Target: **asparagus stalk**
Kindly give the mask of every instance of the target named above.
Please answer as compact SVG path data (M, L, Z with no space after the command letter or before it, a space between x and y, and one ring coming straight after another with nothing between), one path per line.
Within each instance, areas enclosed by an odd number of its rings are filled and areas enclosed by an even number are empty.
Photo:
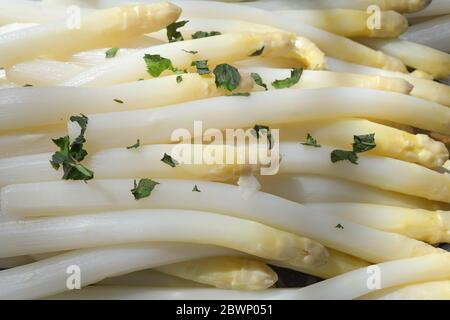
M13 268L16 267L30 263L34 261L31 257L27 256L17 256L19 257L1 258L0 261L0 270L5 269Z
M223 246L271 260L281 260L293 265L318 266L326 263L328 256L326 249L317 242L268 227L262 224L232 217L203 212L195 211L160 209L162 210L146 210L114 212L92 215L46 218L0 224L1 233L0 238L7 239L8 244L0 249L0 257L4 257L67 250L100 246L151 241L162 242L183 242ZM46 225L44 232L41 225Z
M399 39L378 39L358 38L358 41L368 46L377 50L380 50L401 60L407 65L424 71L429 73L435 77L444 79L450 76L450 54L413 42Z
M432 168L441 167L448 159L449 155L446 146L441 142L431 139L428 135L420 134L414 135L404 131L363 119L343 119L343 120L300 123L283 126L280 130L280 135L281 141L289 141L294 142L305 141L308 133L321 143L329 146L333 146L345 149L351 149L354 135L363 135L369 133L374 133L376 138L376 147L366 153L370 154L389 157L409 162L417 163Z
M327 58L328 66L330 70L340 72L354 73L372 75L377 75L385 77L401 78L409 82L414 87L410 94L414 96L441 104L450 107L450 86L433 81L416 77L409 74L396 72L392 72L385 70L352 64L334 59L330 58Z
M68 17L67 7L49 5L42 2L21 0L12 1L4 0L0 0L0 7L3 9L0 13L0 25L4 25L14 23L45 23L61 21ZM86 13L91 12L86 9Z
M82 287L98 282L108 277L121 275L136 271L199 258L224 255L234 255L233 251L224 248L187 244L152 243L154 244L138 244L99 248L77 250L33 263L0 272L0 299L30 299L39 298L63 292L68 290L66 283L69 276L67 272L69 266L78 266L82 272L81 283ZM29 279L28 274L40 275Z
M81 16L80 26L74 26L70 28L63 22L38 26L0 35L0 49L2 53L0 60L0 65L7 67L17 63L35 58L39 56L48 56L56 58L64 57L73 53L90 49L116 46L122 41L131 37L154 31L160 30L178 19L181 11L176 5L166 3L149 5L130 5L97 11L85 17Z
M436 281L413 284L405 286L395 287L378 291L373 293L370 293L359 298L359 299L364 300L450 300L450 280L444 280L442 281Z
M373 13L360 10L331 9L333 10L282 10L276 12L282 15L302 22L320 29L346 37L395 38L404 32L408 27L408 19L395 11L381 11L379 14L380 24L380 28L369 28L368 23Z
M444 0L433 0L429 6L423 10L411 14L407 16L411 18L416 17L424 17L438 15L446 14L450 14L450 4L448 1Z
M411 209L389 206L369 204L345 203L318 203L314 204L307 204L306 207L312 209L317 212L327 212L362 225L364 225L375 229L402 234L408 237L433 244L446 243L450 242L450 213L446 211L431 211L420 209Z
M419 43L423 45L428 46L441 51L448 52L450 51L450 14L449 14L433 19L414 25L407 30L401 37L402 39L413 42Z
M277 274L270 269L267 265L259 261L236 257L215 257L183 262L175 264L160 267L155 269L163 273L222 289L245 290L264 290L274 285L277 280Z
M281 176L262 176L258 179L262 185L262 191L300 203L327 203L346 202L376 204L390 206L394 206L413 209L420 208L430 210L449 210L448 204L430 201L424 199L387 191L355 182L328 177L309 175L304 176L283 177Z
M450 110L438 104L396 93L359 88L321 88L317 89L301 89L293 90L289 89L265 92L257 92L248 97L221 97L155 109L89 115L89 128L86 133L88 149L98 149L125 146L139 137L144 144L169 142L175 129L184 128L194 134L192 128L195 120L202 119L203 128L213 128L221 130L239 128L252 127L257 122L263 123L267 125L296 122L351 117L367 117L382 120L388 120L445 134L450 134ZM68 123L68 130L71 138L78 136L80 127L73 123ZM331 105L328 100L331 95L334 99ZM239 119L234 116L240 114ZM160 122L164 118L164 125Z
M396 234L388 233L365 227L326 213L316 214L302 205L262 192L256 192L246 200L237 186L207 182L183 180L159 180L160 184L154 190L151 197L135 201L129 192L132 180L95 180L86 185L80 183L64 182L59 181L55 182L12 186L2 189L1 199L2 211L6 219L22 219L28 217L51 216L61 216L89 212L102 212L112 210L158 209L167 208L196 210L220 213L238 218L256 221L265 225L314 239L333 249L341 251L367 261L378 262L436 252L437 249L418 241ZM327 274L340 274L339 270L331 265ZM191 192L195 184L201 192ZM344 225L344 231L335 227L339 224ZM343 264L350 264L343 259Z

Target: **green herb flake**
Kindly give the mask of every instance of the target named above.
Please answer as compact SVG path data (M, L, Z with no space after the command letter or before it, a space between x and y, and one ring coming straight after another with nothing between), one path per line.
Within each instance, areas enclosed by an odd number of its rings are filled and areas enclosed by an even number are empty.
M307 146L312 146L318 148L322 146L316 142L318 141L312 137L308 132L306 142L301 144Z
M373 132L372 134L360 135L355 135L354 138L353 150L355 153L359 153L366 152L375 148L376 146L375 139L375 135Z
M112 100L116 102L117 103L122 104L125 102L123 100L117 99Z
M195 66L197 70L197 73L201 75L210 74L211 72L208 66L208 60L196 60L198 61L193 61L191 64L191 66Z
M204 31L198 31L191 35L192 39L196 39L221 35L221 33L217 31L206 32Z
M167 32L167 37L170 43L171 42L184 41L182 34L177 30L187 24L190 21L184 20L182 21L178 21L171 24L167 26L166 30Z
M333 150L331 154L331 160L334 164L335 163L339 161L343 161L347 160L354 164L358 164L358 157L356 153L352 151L340 150Z
M344 227L340 224L338 224L338 226L337 224L335 228L340 229L344 229Z
M177 166L179 163L169 155L165 153L161 161L170 166L173 168Z
M253 57L260 56L263 52L265 48L265 46L264 46L260 49L255 51L255 52L250 55L250 57Z
M218 88L223 88L229 91L235 90L239 85L241 80L241 76L238 70L234 67L228 64L221 64L215 67L213 72L215 76L215 83Z
M144 60L146 64L147 68L147 72L153 77L159 77L163 72L167 70L174 71L175 69L172 64L171 60L160 56L161 55L157 55L145 54L144 56Z
M117 54L120 49L118 48L112 48L108 50L105 53L105 57L109 59L112 58L114 58Z
M267 92L268 88L267 85L263 82L262 77L257 73L251 73L251 76L253 80L254 80L257 85L263 87Z
M180 75L179 74L176 78L176 82L179 83L181 83L183 81L183 77Z
M62 166L64 173L62 179L65 180L81 180L86 181L94 178L94 173L80 163L88 154L86 150L83 147L86 141L84 135L87 129L88 118L84 115L70 117L70 121L78 123L81 129L80 135L71 143L68 135L57 139L52 139L54 144L59 147L59 151L55 152L52 156L50 163L55 170L59 170Z
M32 87L34 86L30 84L26 84L22 87Z
M249 97L251 94L248 92L243 92L241 93L233 93L229 95L226 96L236 96Z
M192 190L192 192L201 192L201 190L199 190L197 185L195 185Z
M190 51L182 49L182 51L183 51L190 54L194 55L198 53L198 51Z
M300 79L303 72L303 68L294 68L296 69L292 69L290 77L282 80L276 80L272 82L272 86L276 89L280 89L289 88L293 86L298 83Z
M132 149L136 149L140 147L140 139L137 139L137 142L134 144L130 146L128 146L125 148L129 150Z
M270 151L272 148L274 143L273 139L272 134L269 127L264 125L257 125L259 124L255 125L252 131L251 131L254 136L259 140L261 136L261 134L265 134L267 136L269 149Z
M156 185L161 184L151 179L141 179L138 184L135 179L134 182L134 187L131 191L136 201L137 200L142 199L150 196Z

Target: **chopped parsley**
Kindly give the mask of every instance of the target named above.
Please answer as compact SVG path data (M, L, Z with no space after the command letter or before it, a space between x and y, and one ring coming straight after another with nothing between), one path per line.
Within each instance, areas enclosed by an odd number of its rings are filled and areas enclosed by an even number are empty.
M168 70L173 71L175 72L176 70L173 66L171 60L160 56L161 55L157 55L145 54L144 56L144 60L146 64L147 68L147 72L153 77L159 77L164 71Z
M170 166L173 168L177 166L179 163L169 155L165 153L161 161Z
M221 33L217 31L206 32L204 31L198 31L191 35L192 39L196 39L208 37L214 36L221 35Z
M197 73L201 75L210 74L211 72L208 66L208 60L196 60L198 61L193 61L191 64L191 66L195 66L197 70Z
M180 28L187 24L190 21L185 20L183 21L178 21L171 24L167 26L166 30L167 32L167 37L170 43L171 42L184 41L184 39L182 35L178 30L178 28Z
M120 49L118 48L112 48L108 50L105 53L105 57L109 59L110 58L114 58L117 54Z
M179 74L176 78L176 82L179 83L181 83L183 81L183 77L180 75Z
M88 154L86 150L83 147L86 140L84 136L87 128L88 118L84 115L70 117L70 121L78 123L81 129L80 135L71 143L68 135L57 139L52 139L55 145L59 147L59 151L54 153L50 162L52 166L55 170L59 170L62 165L64 173L62 179L65 180L81 180L86 181L94 178L94 173L80 163Z
M240 96L247 97L251 95L249 92L244 92L240 93L233 93L227 96Z
M266 135L268 140L269 150L271 150L273 146L274 141L273 140L272 134L269 127L264 125L257 125L259 124L255 125L252 131L252 134L257 137L258 142L260 138L262 133Z
M296 69L292 69L290 77L282 80L276 80L272 82L272 86L276 89L280 89L289 88L293 86L298 83L300 79L303 72L303 68L294 68Z
M201 192L201 190L199 190L197 185L195 185L192 190L192 192Z
M134 187L131 191L131 192L136 200L142 199L150 196L156 185L160 184L159 183L153 180L149 179L141 179L138 184L135 179L134 182Z
M314 139L308 132L306 142L301 144L308 146L312 146L318 148L322 146L316 142L318 141L315 139Z
M355 135L354 138L353 151L357 153L365 152L374 149L376 146L375 139L375 135L373 132L372 134L360 135Z
M182 51L184 51L185 52L193 55L198 53L198 51L190 51L182 49Z
M344 227L340 224L338 224L338 226L337 224L335 228L340 229L344 229Z
M34 86L30 84L26 84L22 87L32 87Z
M228 64L221 64L215 67L213 72L215 76L215 83L218 88L223 88L229 91L235 90L239 85L241 80L241 76L238 70L234 67Z
M340 150L333 150L331 154L331 160L334 164L335 163L339 161L343 161L347 160L354 164L358 164L358 157L356 153L352 151Z
M118 103L122 104L125 102L123 100L117 99L112 100Z
M255 51L255 52L250 55L251 57L260 56L263 52L265 48L265 46L264 46L260 49Z
M140 147L140 139L137 139L137 142L134 144L130 146L127 146L126 149L136 149Z
M267 85L263 82L262 77L257 73L251 73L251 76L253 80L254 80L257 85L263 87L267 92L268 88Z

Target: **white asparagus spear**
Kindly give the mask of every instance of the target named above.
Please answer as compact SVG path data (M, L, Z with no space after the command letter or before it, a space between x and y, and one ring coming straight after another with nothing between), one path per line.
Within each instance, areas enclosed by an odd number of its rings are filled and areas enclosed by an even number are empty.
M151 197L135 201L129 192L132 180L94 180L87 184L68 182L58 182L17 185L2 189L1 201L3 214L9 215L9 219L19 219L24 217L78 214L88 212L102 212L110 210L122 210L152 208L159 209L163 208L186 209L214 212L255 221L302 236L304 235L317 240L329 247L372 262L377 262L435 252L437 249L418 241L396 234L383 232L358 225L332 215L316 214L300 204L261 192L256 192L249 199L245 199L237 186L207 182L183 180L160 180L160 184L154 189ZM336 228L339 223L345 226L344 230ZM201 192L192 192L195 184Z
M408 27L408 19L395 11L383 11L379 12L377 18L380 19L380 27L368 27L368 21L374 17L372 12L366 12L366 10L356 10L334 9L332 10L285 10L277 11L277 13L282 15L327 31L333 33L346 37L363 37L386 38L393 38L397 37L405 31Z
M431 211L420 209L411 209L389 206L369 204L345 203L318 203L314 204L307 204L306 207L310 208L319 213L324 212L329 213L356 223L380 230L402 234L408 237L433 244L446 243L450 243L450 212L446 211Z
M417 163L432 168L440 167L448 160L449 154L447 148L442 142L431 139L428 135L422 134L415 135L395 128L373 122L363 119L344 119L332 121L320 121L283 125L280 129L280 138L282 142L306 142L307 133L311 135L321 144L337 147L344 149L351 150L354 135L364 135L370 133L375 133L376 147L365 154L369 154L389 157L409 162Z
M70 116L82 113L91 114L96 113L117 112L158 107L200 99L216 94L216 87L213 79L206 79L197 74L182 74L183 81L178 83L175 75L171 76L99 88L48 87L44 88L17 88L0 91L0 126L2 130L14 130L24 128L66 123Z
M445 280L441 281L425 282L423 283L413 284L405 286L395 287L382 290L362 296L358 299L365 300L450 300L450 280Z
M34 259L29 256L19 256L17 257L1 258L0 261L0 270L5 269L13 268L16 267L30 263L34 262Z
M358 38L358 41L377 50L380 50L397 58L404 62L407 65L424 71L429 73L435 77L444 79L450 76L450 54L416 43L399 39L380 39Z
M68 290L67 286L68 270L73 274L74 270L73 266L78 266L82 272L81 283L83 287L100 281L108 277L126 274L131 272L204 257L227 255L235 255L232 250L218 247L187 244L165 243L148 243L144 244L135 244L110 247L77 250L16 268L0 271L0 299L28 299L39 298L63 292ZM30 278L30 274L37 275Z
M234 257L214 257L182 262L156 268L160 272L207 285L213 286L217 288L236 290L264 290L273 286L278 279L277 274L268 266L264 263L259 261L246 258Z
M423 45L428 46L441 51L448 52L450 51L450 14L449 14L433 19L411 26L401 37L401 39L422 44Z
M154 109L89 115L89 123L86 135L88 148L94 150L114 147L125 146L139 138L143 144L161 143L170 142L174 130L182 128L188 130L194 136L193 127L195 121L201 119L203 128L212 128L220 130L251 127L257 124L271 125L284 123L352 117L371 118L391 121L445 134L450 134L450 109L435 103L402 94L359 88L320 88L318 89L288 89L264 92L257 92L248 97L221 97ZM75 123L69 122L68 131L72 139L79 135L80 127ZM331 96L334 103L328 102Z
M208 60L208 63L211 68L218 64L231 62L244 59L264 47L263 55L273 55L277 56L292 52L295 48L295 34L284 33L255 34L257 33L230 34L185 41L171 43L140 49L135 52L123 57L118 57L100 65L89 69L75 77L64 82L62 84L66 86L97 86L134 81L140 78L146 79L150 78L145 62L143 58L145 54L159 55L170 60L175 68L182 69L196 70L191 65L193 60ZM187 51L196 51L195 56Z
M450 3L446 0L433 0L429 6L423 10L418 12L412 13L407 16L411 18L416 17L424 17L438 15L446 14L450 14Z
M258 178L262 186L262 191L285 198L289 200L301 203L319 203L342 202L348 202L374 204L402 207L411 209L420 208L430 210L450 210L448 204L430 201L420 198L404 195L399 193L391 192L346 180L321 176L306 175L289 177L283 176L262 176Z
M272 171L260 171L264 174L273 174L277 167L279 158L276 154L269 159L257 158L255 164L238 161L237 156L253 155L253 151L264 152L264 148L234 148L230 146L216 145L211 146L187 145L159 145L143 146L136 150L112 149L97 152L83 164L95 172L96 179L114 179L142 177L210 180L215 181L228 181L249 170L257 171L261 164L270 165ZM279 168L279 173L292 175L315 174L340 178L399 193L416 196L435 201L450 202L450 176L442 174L418 165L389 158L360 155L358 165L345 161L332 163L330 157L333 148L324 146L317 148L302 145L298 143L283 143L280 147L281 162ZM60 180L62 172L54 170L49 162L53 154L34 155L0 159L0 186L6 185ZM160 161L165 153L172 156L179 164L174 168Z
M146 33L159 30L163 28L177 20L181 12L181 8L169 3L161 3L150 5L130 5L97 11L81 17L80 24L69 27L63 22L38 26L0 35L0 65L5 67L41 56L60 58L83 50L115 46L126 39Z
M46 152L50 152L54 150L55 146L51 139L66 135L66 129L62 126L58 125L56 126L48 126L40 128L33 128L26 130L3 132L0 136L0 158L12 157L24 155L35 154Z
M121 244L143 242L181 242L216 245L226 247L271 260L281 260L293 265L314 267L327 263L328 254L325 248L315 241L272 228L256 222L205 212L180 210L161 209L157 210L143 210L127 211L65 217L57 217L36 219L25 221L0 223L1 237L7 244L0 249L0 257L18 256L22 253L31 254Z
M419 78L405 73L395 72L353 64L331 58L327 58L327 61L329 70L341 72L373 75L377 75L385 77L401 78L411 83L414 87L410 94L414 96L441 104L450 107L450 87L447 85L439 83L438 82Z

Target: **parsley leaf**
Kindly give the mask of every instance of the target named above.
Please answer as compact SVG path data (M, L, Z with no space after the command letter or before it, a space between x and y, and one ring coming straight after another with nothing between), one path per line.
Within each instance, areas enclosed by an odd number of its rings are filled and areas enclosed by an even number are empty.
M289 88L293 86L298 83L300 79L303 72L303 68L296 68L291 71L291 76L288 78L281 80L276 80L272 82L272 86L276 89L280 89Z
M198 51L190 51L182 49L182 51L184 51L185 52L193 55L198 53Z
M354 164L358 164L358 157L356 153L352 151L340 150L333 150L331 154L331 161L334 163L341 161L347 160Z
M179 163L169 155L165 153L161 161L170 166L173 168L177 166Z
M114 58L117 54L119 50L119 48L112 48L108 50L105 53L105 57L109 59L110 58Z
M197 185L195 185L192 190L192 192L201 192L201 190L199 190Z
M217 31L206 32L204 31L198 31L191 35L192 39L196 39L208 37L214 36L221 35L221 33Z
M267 85L264 83L261 77L258 73L251 73L251 76L253 80L254 80L257 85L262 87L267 91L268 89Z
M338 224L338 226L337 224L335 228L341 229L345 229L344 228L341 224Z
M303 145L308 146L312 146L318 148L322 146L319 144L317 144L317 140L315 139L308 133L307 135L307 139L305 143L302 143Z
M134 144L130 146L127 146L126 149L136 149L140 147L140 139L137 139L137 142Z
M55 145L59 147L59 151L54 153L50 162L52 166L55 170L59 170L62 166L64 173L62 179L67 180L82 180L86 181L94 178L94 173L90 170L78 162L82 162L88 154L86 150L83 147L86 141L84 137L89 119L83 115L80 116L74 116L70 117L70 122L77 122L81 129L80 135L70 144L69 136L65 136L57 139L52 139Z
M247 97L251 95L249 92L244 92L240 93L233 93L227 96L240 96Z
M264 46L260 49L255 51L255 52L250 55L251 57L260 56L263 52L265 48L265 46Z
M174 71L175 69L172 64L171 60L160 56L161 55L157 55L145 54L144 56L144 60L147 66L147 72L153 77L159 77L164 71L169 70Z
M160 184L159 183L153 180L149 179L141 179L137 184L135 179L134 182L134 187L131 191L131 193L135 196L133 197L137 200L148 197L150 196L156 185Z
M170 43L171 42L183 41L184 39L182 35L178 30L178 28L180 28L187 24L190 21L185 20L183 21L178 21L171 24L167 26L166 30L167 32L167 37Z
M191 64L191 66L195 66L197 70L197 73L201 75L210 74L211 72L209 69L208 64L208 60L196 60L198 61L193 61Z
M32 87L34 86L30 84L26 84L22 87Z
M272 134L269 127L264 125L257 125L259 124L255 125L252 131L252 134L255 135L258 141L261 136L261 133L263 133L267 136L269 149L270 151L272 148L274 143L273 139Z
M233 91L235 89L239 86L241 80L241 76L238 70L234 67L228 64L221 64L215 67L213 72L215 76L215 83L218 88L223 88L229 91Z
M119 99L114 99L112 100L118 103L122 104L125 102Z
M353 150L355 153L359 153L368 151L375 148L376 146L375 139L375 135L373 132L372 134L363 135L359 135L359 136L355 135L354 138Z
M180 75L179 74L176 78L176 82L179 83L181 83L183 81L183 77Z

